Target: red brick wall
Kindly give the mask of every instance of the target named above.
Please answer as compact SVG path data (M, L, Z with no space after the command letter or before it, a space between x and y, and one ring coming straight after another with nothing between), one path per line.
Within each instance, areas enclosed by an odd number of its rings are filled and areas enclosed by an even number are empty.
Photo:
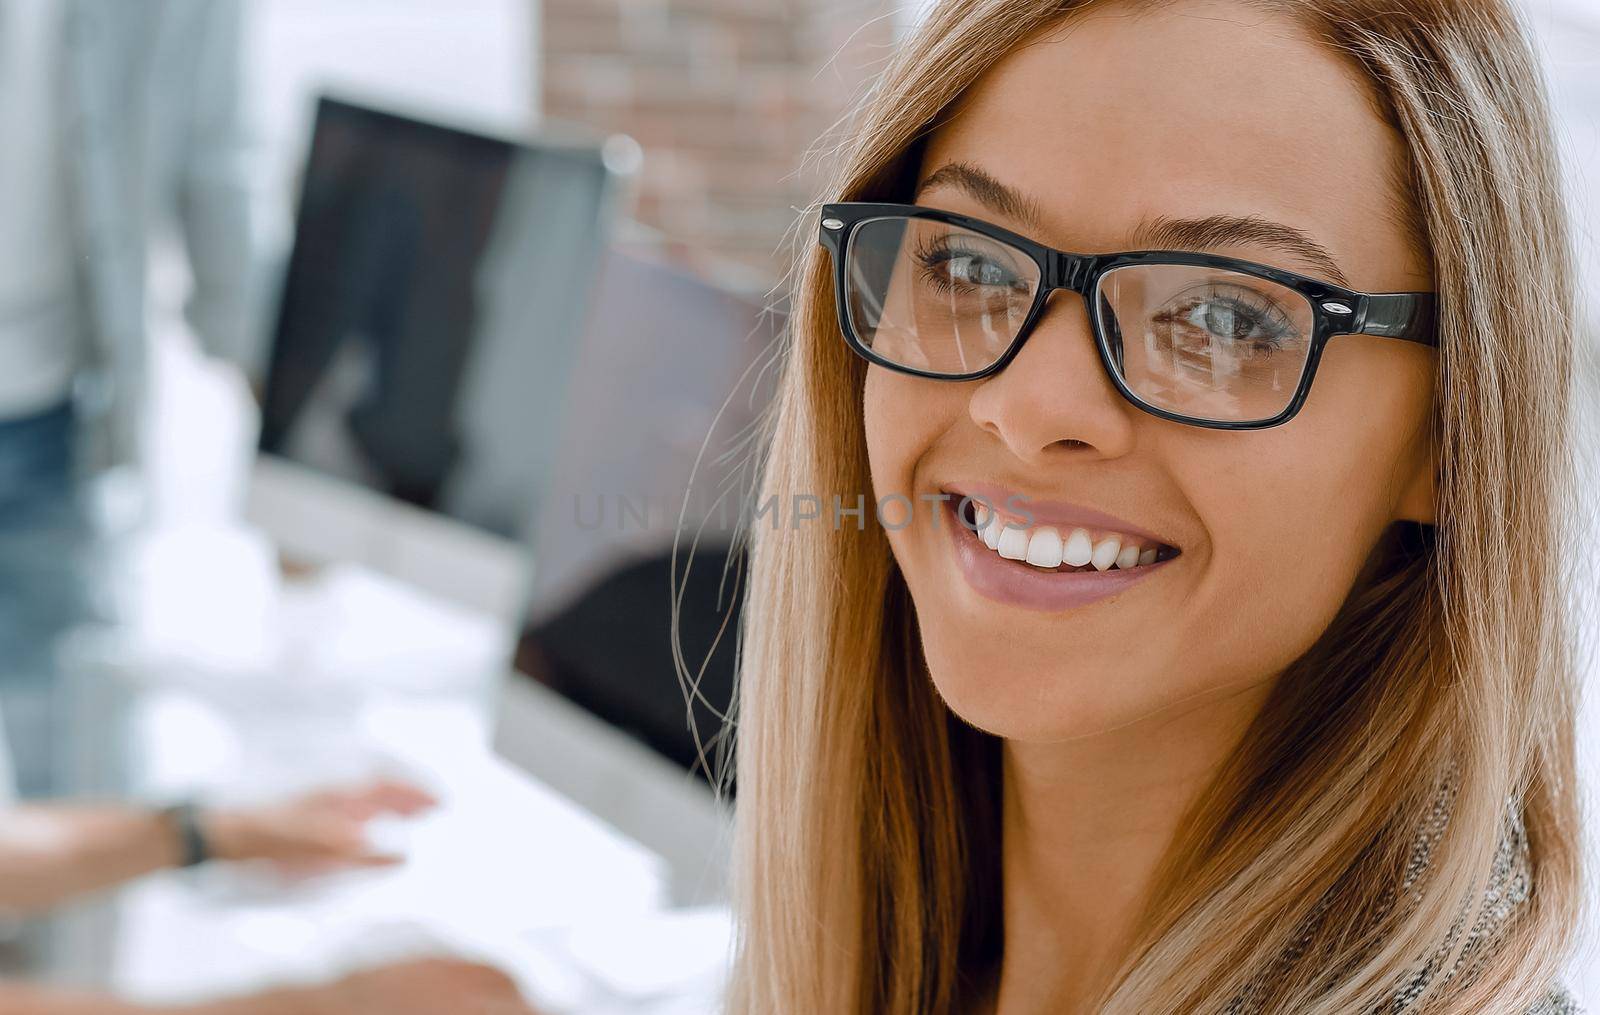
M893 41L895 0L542 0L540 22L542 116L549 119L631 134L644 149L634 216L703 268L742 288L762 289L776 281L786 267L784 236L800 208L816 197L818 181L801 173L802 155L843 111L884 57Z

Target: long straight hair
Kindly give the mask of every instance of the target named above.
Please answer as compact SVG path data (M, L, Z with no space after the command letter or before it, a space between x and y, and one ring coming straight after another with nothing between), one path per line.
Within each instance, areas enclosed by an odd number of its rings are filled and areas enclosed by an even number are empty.
M1107 1014L1213 1013L1244 997L1259 1011L1344 1015L1386 1003L1401 984L1422 983L1413 1011L1474 1014L1525 1010L1559 971L1580 911L1580 853L1574 768L1575 645L1561 562L1570 556L1572 300L1567 232L1541 80L1521 24L1502 0L1264 0L1256 5L1287 13L1365 73L1374 104L1404 142L1395 177L1406 219L1431 262L1442 313L1434 414L1438 524L1391 526L1325 636L1279 679L1255 724L1193 809L1162 865L1135 947L1099 1006ZM751 585L743 620L737 737L736 900L741 926L730 1013L946 1013L969 1004L1000 954L998 740L960 723L939 700L919 653L914 606L878 527L755 524L751 530ZM906 200L924 139L975 78L1032 33L1097 3L1055 0L943 0L900 46L823 154L832 162L829 200ZM762 502L836 493L849 503L871 488L859 409L865 368L838 337L827 261L814 244L815 206L797 222L790 319L759 472ZM1494 865L1509 840L1533 874L1531 894L1495 932L1495 948L1470 947L1464 928L1491 926ZM1400 886L1426 828L1426 876Z

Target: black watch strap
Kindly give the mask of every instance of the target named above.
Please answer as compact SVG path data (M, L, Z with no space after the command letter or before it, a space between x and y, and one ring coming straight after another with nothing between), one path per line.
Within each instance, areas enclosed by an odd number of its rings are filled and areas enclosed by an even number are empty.
M180 866L186 868L195 867L210 860L209 846L200 824L198 807L192 802L183 802L166 808L161 812L179 839L181 854Z

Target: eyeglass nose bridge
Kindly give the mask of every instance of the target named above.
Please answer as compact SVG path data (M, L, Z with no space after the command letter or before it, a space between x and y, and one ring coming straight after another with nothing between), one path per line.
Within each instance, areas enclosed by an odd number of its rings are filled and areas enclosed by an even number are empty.
M1095 259L1091 256L1052 250L1049 254L1047 266L1046 295L1050 290L1065 289L1083 295L1093 272Z

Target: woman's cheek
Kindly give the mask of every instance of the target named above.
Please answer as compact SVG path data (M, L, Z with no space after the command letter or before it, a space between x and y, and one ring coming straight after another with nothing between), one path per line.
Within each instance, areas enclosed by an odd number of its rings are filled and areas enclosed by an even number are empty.
M912 495L911 480L917 460L928 450L933 433L928 426L928 393L918 390L931 383L873 366L868 368L863 395L863 416L871 476L876 497L883 497L895 492Z
M877 375L881 372L874 367L868 367L862 398L862 419L872 481L878 487L888 479L883 472L893 455L893 448L889 445L892 428L888 426L886 401Z
M1221 669L1243 672L1277 672L1312 646L1331 623L1353 583L1366 551L1356 544L1371 545L1347 508L1360 497L1324 495L1320 487L1278 486L1258 477L1251 485L1236 489L1231 497L1217 490L1208 507L1196 504L1210 536L1206 574L1200 576L1186 621L1196 631L1209 632ZM1253 487L1252 496L1239 497L1239 492Z

